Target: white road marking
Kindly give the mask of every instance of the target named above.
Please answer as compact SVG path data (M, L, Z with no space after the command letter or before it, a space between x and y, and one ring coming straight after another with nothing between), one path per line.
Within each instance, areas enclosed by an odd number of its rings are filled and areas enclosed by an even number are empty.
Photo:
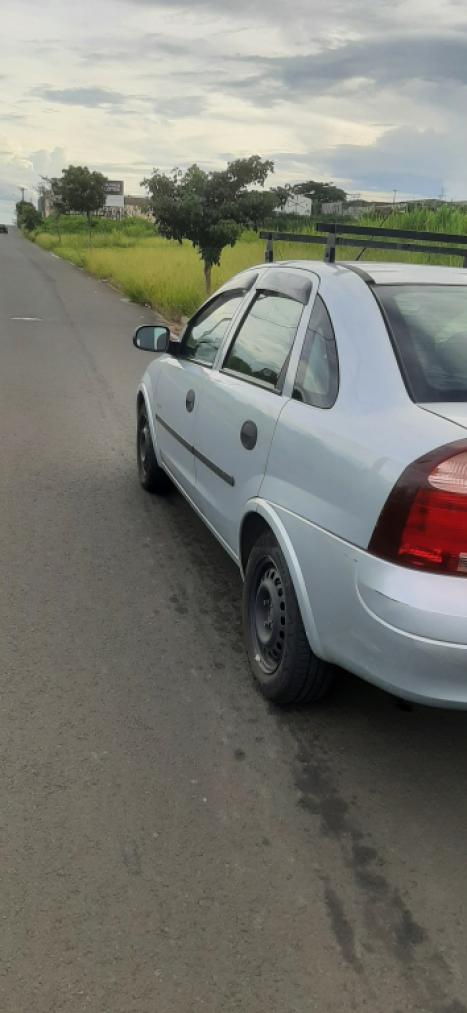
M42 321L42 318L37 317L21 316L16 316L11 318L12 320L17 321L29 321L33 322L37 321L38 322Z

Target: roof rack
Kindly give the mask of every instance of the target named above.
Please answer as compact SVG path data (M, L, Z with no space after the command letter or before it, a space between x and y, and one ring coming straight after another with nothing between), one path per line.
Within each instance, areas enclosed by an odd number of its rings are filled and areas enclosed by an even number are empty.
M328 236L288 233L265 231L260 232L260 238L266 240L265 259L266 263L272 263L274 259L273 241L278 241L321 245L325 242L324 262L334 263L336 258L336 247L362 246L355 238L364 237L364 243L358 258L368 249L399 251L414 253L424 253L447 256L458 256L463 258L463 267L467 267L467 236L425 231L416 231L378 227L374 228L343 223L316 223L315 230Z

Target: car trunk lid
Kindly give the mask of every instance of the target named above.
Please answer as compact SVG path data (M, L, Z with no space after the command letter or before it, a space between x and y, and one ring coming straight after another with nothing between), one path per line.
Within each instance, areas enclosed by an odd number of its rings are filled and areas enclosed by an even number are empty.
M420 404L421 408L429 412L454 423L467 430L467 402L432 402L428 403Z

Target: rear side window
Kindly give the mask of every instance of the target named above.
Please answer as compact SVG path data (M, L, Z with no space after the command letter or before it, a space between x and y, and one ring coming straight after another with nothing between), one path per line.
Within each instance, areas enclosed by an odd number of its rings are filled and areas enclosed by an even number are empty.
M274 389L280 385L297 330L303 310L303 304L287 296L273 292L258 292L245 318L227 355L223 369L263 386Z
M411 395L416 402L438 402L467 401L467 286L431 285L409 285L375 286L373 291L382 307L406 384Z
M312 406L326 409L333 406L337 398L339 379L337 352L334 333L329 314L321 297L317 295L310 320L296 377L292 397Z

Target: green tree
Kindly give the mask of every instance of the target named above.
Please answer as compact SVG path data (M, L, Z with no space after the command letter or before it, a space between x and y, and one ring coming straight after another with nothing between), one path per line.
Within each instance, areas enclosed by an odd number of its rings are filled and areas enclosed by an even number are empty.
M294 194L301 194L308 197L320 207L324 203L329 202L346 201L347 195L345 191L331 182L321 182L313 180L293 185L291 189Z
M276 205L277 209L282 210L287 203L291 195L294 191L290 185L286 185L284 186L280 186L275 188L274 192L276 196Z
M16 205L16 211L18 227L26 229L28 231L32 231L40 225L42 219L39 213L33 204L27 201L18 201Z
M57 178L50 178L50 184L54 208L65 213L75 212L87 215L90 228L92 214L104 207L106 198L106 188L107 178L99 172L91 171L86 167L70 165L67 169L62 170L62 176Z
M207 294L211 289L211 274L212 266L219 263L223 249L228 245L234 246L244 228L249 227L257 228L273 211L277 203L275 192L253 189L255 185L263 188L268 175L274 170L273 162L254 156L230 162L225 170L206 172L194 164L184 172L176 168L170 175L154 170L152 175L141 183L150 193L151 207L158 229L164 237L179 240L188 239L198 251L203 263Z

